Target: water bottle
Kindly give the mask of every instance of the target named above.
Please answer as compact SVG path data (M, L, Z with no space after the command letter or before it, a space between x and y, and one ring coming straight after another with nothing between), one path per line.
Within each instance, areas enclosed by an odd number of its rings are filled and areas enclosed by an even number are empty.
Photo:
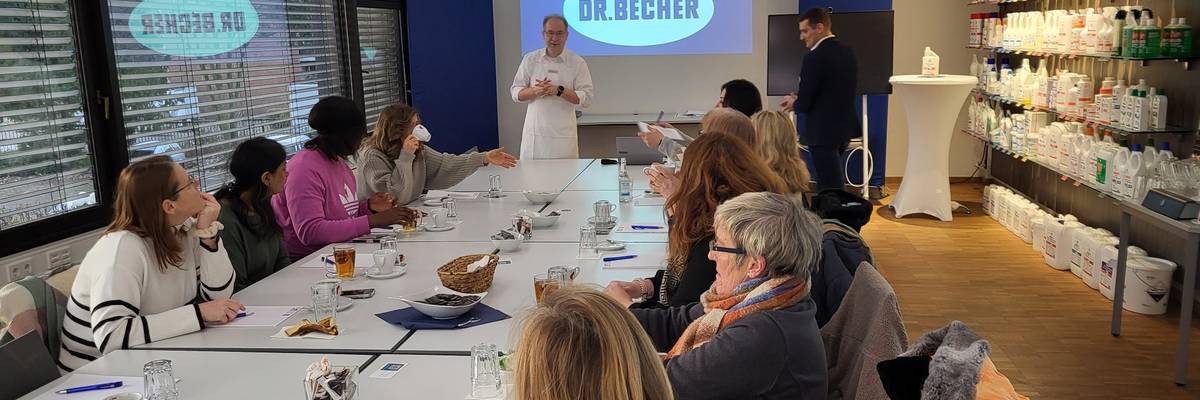
M621 158L619 166L619 202L624 203L628 203L631 201L632 185L632 180L628 174L627 171L625 158Z

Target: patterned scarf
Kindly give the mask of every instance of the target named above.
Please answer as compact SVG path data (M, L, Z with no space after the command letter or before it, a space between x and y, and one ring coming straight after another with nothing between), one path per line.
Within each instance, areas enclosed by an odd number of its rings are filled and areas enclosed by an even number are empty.
M759 311L776 310L791 306L805 299L809 294L809 282L795 277L783 277L773 278L763 277L749 280L738 285L732 293L724 297L713 294L711 287L702 297L701 302L705 311L704 315L689 325L667 355L667 359L686 353L701 346L713 338L720 329L743 317Z

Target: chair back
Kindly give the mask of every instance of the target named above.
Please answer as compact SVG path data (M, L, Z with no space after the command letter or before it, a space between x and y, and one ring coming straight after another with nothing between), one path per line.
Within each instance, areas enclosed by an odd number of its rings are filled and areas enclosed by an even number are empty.
M0 374L0 399L15 399L25 395L57 379L60 375L55 363L47 350L38 334L30 332L0 345L0 364L9 372Z
M57 360L60 349L60 337L64 318L67 297L44 280L37 277L29 276L0 287L0 346L31 333L36 333L53 359Z

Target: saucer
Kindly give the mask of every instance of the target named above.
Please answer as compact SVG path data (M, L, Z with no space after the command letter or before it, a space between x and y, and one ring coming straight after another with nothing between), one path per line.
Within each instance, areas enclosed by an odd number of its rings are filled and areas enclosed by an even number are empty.
M441 227L435 227L428 225L422 225L423 229L430 232L442 232L451 230L456 228L454 225L448 225Z
M607 240L599 242L597 249L601 251L616 251L620 250L625 249L626 245L624 242L619 241L615 241L610 239L611 240Z
M426 206L434 207L438 207L442 206L446 198L444 197L442 198L433 198L425 199L422 204Z
M617 217L612 217L608 223L597 223L595 216L587 218L587 223L597 226L615 226L617 223Z
M392 273L388 274L377 274L369 273L364 276L368 277L366 278L383 280L384 279L390 279L398 277L406 273L407 269L406 265L402 265L395 267Z

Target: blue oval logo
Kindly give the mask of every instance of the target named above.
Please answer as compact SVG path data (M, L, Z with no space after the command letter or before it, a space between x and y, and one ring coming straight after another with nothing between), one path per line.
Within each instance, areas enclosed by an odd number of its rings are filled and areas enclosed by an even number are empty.
M200 57L216 55L239 48L252 40L259 28L259 17L249 0L206 0L202 1L158 0L145 0L131 12L127 25L130 33L137 41L150 50L173 56Z
M565 0L563 6L563 14L574 31L595 40L610 44L628 46L648 46L664 44L684 39L702 30L713 19L714 7L714 0Z

